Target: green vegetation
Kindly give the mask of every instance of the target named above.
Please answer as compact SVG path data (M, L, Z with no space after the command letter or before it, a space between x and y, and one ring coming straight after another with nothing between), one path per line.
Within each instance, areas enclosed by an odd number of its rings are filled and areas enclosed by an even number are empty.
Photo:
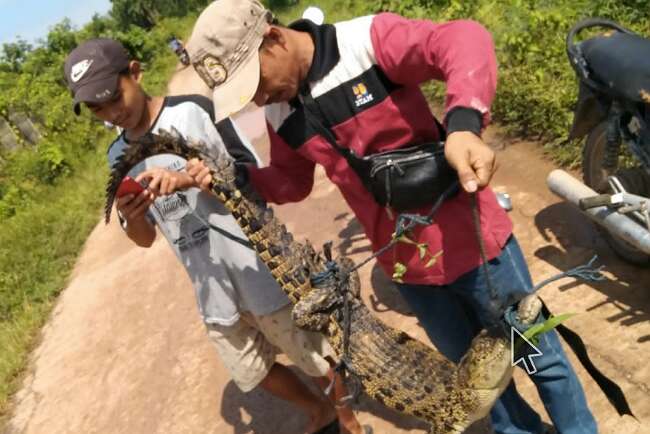
M107 131L100 122L94 121L86 111L76 118L71 109L71 99L63 78L63 61L68 52L79 43L94 37L112 37L121 41L134 57L144 61L144 86L150 93L165 94L167 81L177 62L167 43L173 35L188 36L198 11L209 1L179 2L169 0L178 8L165 19L158 11L147 29L126 24L123 10L113 10L110 17L95 16L83 29L73 29L67 20L52 28L45 39L34 47L22 40L3 45L0 51L0 120L12 131L17 147L0 145L0 420L7 410L8 397L16 388L21 370L34 339L66 281L87 236L99 220L107 174L105 152L115 133ZM29 119L40 137L32 141L15 121L18 113ZM114 9L119 4L137 5L145 2L130 1L126 2L114 1ZM166 3L156 0L157 6Z
M203 9L211 0L111 0L112 6L110 14L120 29L127 30L135 26L150 30L164 18L177 17L186 17L189 13L193 15Z
M177 60L166 45L172 35L187 36L198 10L209 0L112 0L113 8L108 17L95 16L83 29L73 29L67 20L52 28L45 39L34 47L22 40L3 45L0 51L0 131L13 145L0 146L0 416L7 410L7 398L17 385L17 379L34 338L66 280L83 243L99 216L106 173L104 153L113 135L84 113L78 119L73 115L62 72L62 63L68 51L81 41L98 36L113 37L121 41L145 66L145 88L153 93L164 93L167 80ZM512 132L544 141L555 158L566 164L573 164L579 154L579 145L565 143L576 93L576 83L564 52L564 37L570 26L583 17L592 16L609 17L643 34L650 35L650 19L646 12L646 0L476 0L471 2L458 0L267 0L284 23L296 19L309 4L322 6L329 23L383 10L390 10L411 17L425 17L439 21L456 18L474 18L485 24L494 35L500 67L500 85L494 107L495 119ZM27 116L38 132L37 140L21 128L17 115ZM425 91L434 98L440 98L444 90L439 84L426 86Z
M298 5L288 9L289 0L270 1L283 7L279 14L284 23L297 18L308 4L317 4L324 10L328 23L378 11L393 11L409 17L426 18L436 21L463 18L473 18L484 24L492 33L496 44L499 64L499 87L493 109L494 119L511 133L543 141L550 154L563 165L575 165L578 161L580 147L578 143L566 143L566 138L572 119L572 109L577 93L577 83L565 53L564 39L569 28L578 21L587 17L602 17L612 19L642 34L650 36L650 18L647 13L647 0L482 0L469 1L455 0L344 0L300 1ZM440 101L445 89L439 84L425 85L425 91L435 100Z

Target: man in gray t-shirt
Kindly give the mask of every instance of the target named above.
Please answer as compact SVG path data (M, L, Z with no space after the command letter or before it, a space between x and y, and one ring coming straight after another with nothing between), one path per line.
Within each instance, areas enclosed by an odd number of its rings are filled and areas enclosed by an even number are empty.
M239 311L248 311L255 315L266 315L287 305L289 301L255 252L244 244L246 239L240 228L225 207L210 195L194 187L156 198L144 215L147 219L158 227L189 274L194 286L199 310L206 324L232 325L240 318ZM177 96L164 98L162 108L150 131L169 130L176 125L183 125L181 133L196 140L201 140L213 148L215 153L226 152L226 147L218 130L235 141L242 158L256 163L256 157L250 144L240 138L239 132L229 119L216 127L202 106L207 99L194 96ZM151 157L134 167L128 175L135 179L150 179L152 183L165 172L182 173L187 161L175 155L164 154ZM109 163L112 167L128 145L128 140L124 132L111 145L108 153Z
M135 181L148 183L141 194L127 194L117 199L116 207L126 235L139 246L148 247L154 243L157 226L191 277L196 293L196 300L210 338L237 385L246 392L259 385L267 391L300 407L310 417L306 433L338 432L339 419L352 434L361 434L360 427L350 410L337 413L325 396L314 394L291 370L275 361L279 349L324 389L329 383L333 352L322 335L298 329L291 320L291 306L288 299L254 251L246 245L248 241L234 219L216 199L196 188L194 181L184 170L186 161L175 155L164 154L150 157L133 168L129 174ZM242 139L235 125L228 118L215 126L212 102L201 96L149 97L138 84L142 75L139 63L129 59L119 42L107 39L95 39L82 44L70 53L65 64L66 79L75 99L75 112L83 102L100 120L108 121L124 130L108 150L109 164L113 165L130 142L148 133L174 128L187 139L200 140L212 147L215 153L227 152L238 161L259 162L250 144ZM347 392L338 385L335 389L339 398Z

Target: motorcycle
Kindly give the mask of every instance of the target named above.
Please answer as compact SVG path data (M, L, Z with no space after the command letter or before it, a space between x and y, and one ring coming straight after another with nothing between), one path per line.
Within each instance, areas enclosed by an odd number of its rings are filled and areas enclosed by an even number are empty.
M608 243L617 254L629 262L650 266L650 41L614 22L602 19L587 19L570 28L566 40L566 48L569 60L579 80L579 94L569 139L579 139L586 137L583 148L582 167L584 184L562 171L553 171L547 181L553 192L575 204L589 217L597 223ZM576 42L580 32L602 27L608 31Z
M171 50L175 53L179 60L184 66L188 66L190 64L190 60L189 55L186 50L182 42L175 37L172 37L169 42L169 46Z

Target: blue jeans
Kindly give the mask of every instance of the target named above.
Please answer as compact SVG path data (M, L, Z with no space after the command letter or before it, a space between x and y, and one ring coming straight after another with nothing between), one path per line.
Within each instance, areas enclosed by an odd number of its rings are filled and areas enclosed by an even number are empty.
M497 296L496 301L491 298L481 266L465 274L449 285L439 286L427 285L397 284L399 290L419 320L431 340L442 353L457 363L469 347L473 336L500 316L506 306L532 292L532 281L524 258L516 239L512 235L499 257L488 262L490 280ZM534 359L537 370L531 377L558 433L563 434L597 434L597 425L587 405L582 388L560 344L557 333L553 331L542 335L538 347L543 355ZM540 417L519 395L512 380L490 413L495 432L499 434L537 434L545 432Z

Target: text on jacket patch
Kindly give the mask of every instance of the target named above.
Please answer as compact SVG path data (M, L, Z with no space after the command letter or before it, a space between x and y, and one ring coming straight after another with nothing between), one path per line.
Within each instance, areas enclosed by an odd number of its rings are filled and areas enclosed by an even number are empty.
M356 98L355 103L356 107L359 107L369 102L373 101L373 95L368 92L367 88L364 83L360 83L352 87L353 92Z

